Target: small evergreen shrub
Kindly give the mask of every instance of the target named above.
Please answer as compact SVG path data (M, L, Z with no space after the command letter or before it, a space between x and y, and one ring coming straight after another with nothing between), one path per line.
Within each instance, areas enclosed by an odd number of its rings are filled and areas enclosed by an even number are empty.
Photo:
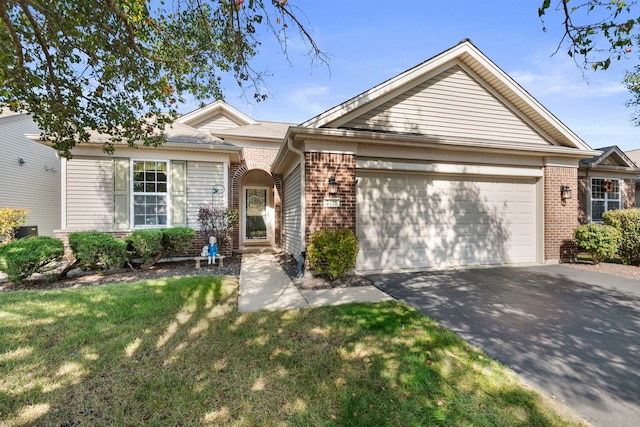
M195 231L192 229L184 227L176 227L164 229L163 240L163 247L164 251L163 258L185 252L193 245L193 240L195 236Z
M164 229L150 229L136 230L126 239L129 249L136 257L140 257L143 262L141 269L148 269L161 259L167 257L183 252L190 248L193 243L193 239L195 236L195 231L189 228L183 227L176 227Z
M356 257L359 249L357 237L351 230L346 228L338 230L321 230L317 231L310 236L310 244L307 249L307 258L312 268L321 274L327 274L332 281L339 277L344 276L346 272L354 268L356 263Z
M33 274L47 271L47 265L54 261L61 259L64 254L64 248L63 244L60 240L50 237L42 236L32 238L15 240L6 244L0 245L0 270L8 275L9 280L16 283L20 283Z
M107 270L123 266L127 261L127 254L126 243L122 240L116 238L110 234L98 232L77 232L69 234L69 244L74 254L76 261L73 265L89 270Z
M579 246L590 254L593 264L597 264L606 259L611 257L616 253L621 237L621 232L614 227L606 225L596 224L587 224L577 227L574 231L574 239Z
M621 238L617 252L624 264L640 266L640 208L634 208L632 209L614 210L606 212L603 216L604 224L617 228L621 233Z

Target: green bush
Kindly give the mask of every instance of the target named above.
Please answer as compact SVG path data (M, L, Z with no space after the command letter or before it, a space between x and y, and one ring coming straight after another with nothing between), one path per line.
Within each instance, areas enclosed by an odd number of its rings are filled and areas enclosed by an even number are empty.
M314 233L310 237L310 244L307 249L307 258L312 268L322 274L326 274L333 280L343 275L348 271L354 268L356 263L356 257L359 249L357 238L350 229L342 229L340 230L320 230Z
M189 228L181 227L161 229L151 229L135 230L127 239L128 245L134 256L142 258L143 263L141 268L145 269L149 268L161 259L183 252L190 248L193 243L193 239L195 235L195 231Z
M127 256L126 243L122 240L116 238L110 234L98 232L77 232L69 235L69 244L74 254L76 261L73 266L91 270L106 270L123 266L127 261Z
M632 209L614 210L606 212L603 216L604 224L614 227L620 231L622 235L617 252L624 264L637 266L640 265L640 208L634 208Z
M574 231L574 239L579 246L590 254L592 259L593 264L597 264L606 259L611 257L616 253L621 237L621 232L614 227L608 225L594 224L588 224L577 227Z
M47 265L54 261L61 259L64 254L64 248L63 244L60 240L50 237L43 236L26 239L18 239L6 244L0 245L0 270L8 275L9 280L13 282L20 283L33 274L39 272L43 272L47 270Z

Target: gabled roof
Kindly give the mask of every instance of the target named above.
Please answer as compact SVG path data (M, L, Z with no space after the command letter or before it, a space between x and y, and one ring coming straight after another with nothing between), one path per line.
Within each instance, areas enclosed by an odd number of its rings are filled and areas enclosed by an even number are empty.
M257 124L257 122L250 117L231 106L222 100L218 100L198 109L179 117L176 121L187 125L191 125L197 122L199 122L209 117L221 114L234 119L234 121L238 122L240 126Z
M454 66L459 66L468 71L483 85L506 101L544 134L549 144L590 151L590 147L509 76L488 58L468 40L463 40L459 44L349 100L326 111L299 126L310 128L340 128L353 119L402 94Z
M601 155L586 159L580 160L580 167L592 169L598 169L619 170L640 172L640 168L621 150L616 146L610 146L608 147L598 148L597 150L602 151Z
M221 138L247 138L255 140L256 139L274 139L281 142L290 127L295 125L291 123L287 123L263 121L259 121L254 125L246 125L235 128L218 131L212 131L213 134Z

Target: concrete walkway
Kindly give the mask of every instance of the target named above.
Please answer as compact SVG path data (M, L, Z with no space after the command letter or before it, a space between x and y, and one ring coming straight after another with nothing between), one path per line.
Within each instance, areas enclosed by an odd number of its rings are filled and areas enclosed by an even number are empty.
M251 312L263 309L270 310L285 310L299 308L342 304L353 302L375 302L394 299L374 286L365 286L359 287L301 291L295 286L279 264L272 253L245 253L242 257L238 302L239 312Z

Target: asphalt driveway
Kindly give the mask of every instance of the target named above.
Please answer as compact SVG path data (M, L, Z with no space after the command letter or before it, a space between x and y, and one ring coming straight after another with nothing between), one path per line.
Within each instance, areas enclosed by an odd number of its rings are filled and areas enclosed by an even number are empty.
M592 273L561 265L527 267L505 267L428 272L383 274L368 276L377 286L392 296L416 308L510 367L530 384L570 407L595 426L637 426L640 422L640 281L624 279L604 274Z

